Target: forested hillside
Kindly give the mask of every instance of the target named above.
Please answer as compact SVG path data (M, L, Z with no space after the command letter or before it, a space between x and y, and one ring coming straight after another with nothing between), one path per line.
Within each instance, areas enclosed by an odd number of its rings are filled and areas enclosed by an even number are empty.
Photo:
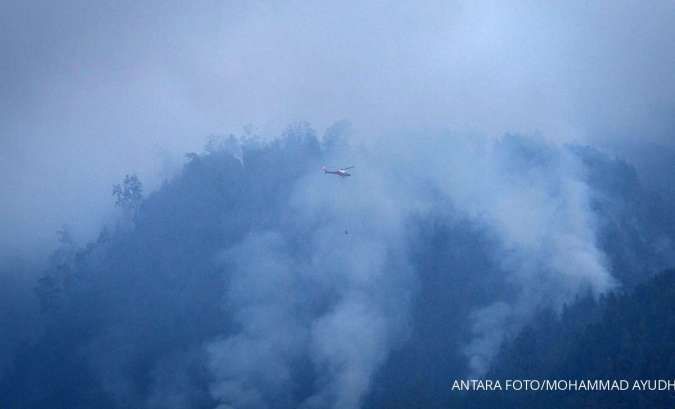
M581 298L565 309L560 317L549 311L543 311L503 348L486 378L499 379L588 379L629 380L631 384L635 380L672 380L675 366L675 343L672 338L675 333L675 270L668 270L661 273L631 291L618 294L611 293L596 302L589 298ZM464 396L463 407L472 408L502 407L507 408L545 407L568 408L588 407L599 408L651 408L672 406L675 401L675 392L671 390L622 391L492 392L475 392Z
M202 153L187 154L182 171L151 193L132 175L113 189L119 212L116 222L103 228L96 241L76 244L65 229L58 234L59 244L31 294L41 312L27 324L13 311L3 312L2 329L13 352L0 376L0 406L8 408L293 408L300 407L439 408L461 403L473 408L503 406L493 395L465 400L449 392L450 379L469 376L672 377L675 285L672 272L649 278L672 261L673 214L666 201L643 189L631 166L589 147L548 145L523 136L508 135L494 142L434 137L420 145L363 147L350 141L347 126L335 126L319 138L307 125L297 125L271 142L235 137L213 140ZM512 407L551 407L574 407L594 401L617 408L619 396L541 395L512 398ZM633 395L627 407L645 407L673 401L662 393L645 399ZM323 166L357 166L347 179L320 173ZM463 166L475 166L480 172L459 172Z

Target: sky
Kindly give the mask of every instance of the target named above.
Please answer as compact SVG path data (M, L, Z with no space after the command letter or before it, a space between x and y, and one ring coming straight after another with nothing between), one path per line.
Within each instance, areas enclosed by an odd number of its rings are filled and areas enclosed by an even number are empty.
M511 132L529 133L555 143L578 142L595 144L625 156L648 171L654 151L662 162L672 159L675 119L675 1L568 1L562 2L436 1L310 2L288 1L75 1L10 1L0 3L0 196L4 204L0 219L0 257L48 249L55 243L57 229L67 224L79 240L90 239L114 211L110 188L128 173L138 173L150 191L180 167L185 152L201 150L210 134L240 133L246 125L263 136L278 135L290 122L307 121L320 133L337 120L347 119L364 142L407 130L442 130L495 137Z

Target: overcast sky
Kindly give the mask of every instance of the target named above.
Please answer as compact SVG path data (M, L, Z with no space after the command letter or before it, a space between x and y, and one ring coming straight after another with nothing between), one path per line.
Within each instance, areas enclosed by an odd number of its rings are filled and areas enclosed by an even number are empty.
M58 226L69 224L80 238L89 238L112 209L111 186L129 172L137 172L150 189L180 164L183 152L200 150L209 134L237 132L250 123L259 133L276 134L291 121L306 120L320 131L339 119L349 119L360 137L380 136L401 128L446 129L497 136L507 132L535 133L552 141L581 141L613 147L627 156L638 146L656 146L671 152L675 118L675 1L512 1L400 1L386 2L214 1L16 1L0 3L0 195L4 206L0 216L0 256L53 243Z

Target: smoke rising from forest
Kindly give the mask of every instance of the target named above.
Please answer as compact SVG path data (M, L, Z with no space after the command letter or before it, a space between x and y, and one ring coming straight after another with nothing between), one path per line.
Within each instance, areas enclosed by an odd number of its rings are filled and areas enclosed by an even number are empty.
M63 3L7 2L0 6L0 79L0 190L6 207L0 216L0 276L8 295L0 305L0 332L13 334L0 344L0 391L19 391L23 379L46 382L32 371L44 357L68 357L68 364L53 366L61 383L34 395L34 406L58 397L66 407L87 397L90 407L330 408L387 407L382 385L396 385L394 374L415 369L407 354L423 364L439 362L433 378L486 374L502 346L542 310L559 313L581 296L605 294L675 262L674 225L667 204L675 193L668 183L673 164L675 5L668 1L548 4L452 1L313 4L292 1L88 2L74 0ZM138 175L144 191L117 208L110 190L128 174ZM320 173L321 165L333 168L355 165L348 179Z

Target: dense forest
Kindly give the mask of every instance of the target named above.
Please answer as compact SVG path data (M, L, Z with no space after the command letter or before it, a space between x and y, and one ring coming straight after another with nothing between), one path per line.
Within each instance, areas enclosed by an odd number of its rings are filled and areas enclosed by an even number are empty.
M672 338L675 331L675 270L667 270L639 285L631 291L609 294L596 301L589 297L582 297L571 304L558 317L551 311L542 311L512 340L504 346L487 377L493 379L573 379L628 380L632 386L635 380L673 380L675 345ZM670 389L636 391L631 389L624 391L567 391L489 392L481 391L462 397L463 406L469 408L501 407L508 408L539 407L575 408L580 407L609 408L667 407L673 405L675 394L671 385Z
M588 146L553 146L525 136L507 135L494 141L439 137L413 143L394 142L373 148L352 142L347 124L339 123L320 136L304 123L289 128L282 136L266 142L253 136L214 138L202 152L187 154L182 170L154 191L146 191L137 176L128 175L112 190L118 218L89 243L76 243L66 228L57 232L58 246L25 300L7 289L8 308L0 312L0 330L5 338L0 370L0 408L334 408L557 407L655 407L675 403L674 393L630 394L457 394L449 390L453 378L669 378L675 367L675 272L656 273L674 265L675 212L669 207L673 200L645 189L631 165ZM321 174L323 164L334 166L356 165L351 178ZM458 171L481 157L481 173ZM28 268L10 264L3 269Z

